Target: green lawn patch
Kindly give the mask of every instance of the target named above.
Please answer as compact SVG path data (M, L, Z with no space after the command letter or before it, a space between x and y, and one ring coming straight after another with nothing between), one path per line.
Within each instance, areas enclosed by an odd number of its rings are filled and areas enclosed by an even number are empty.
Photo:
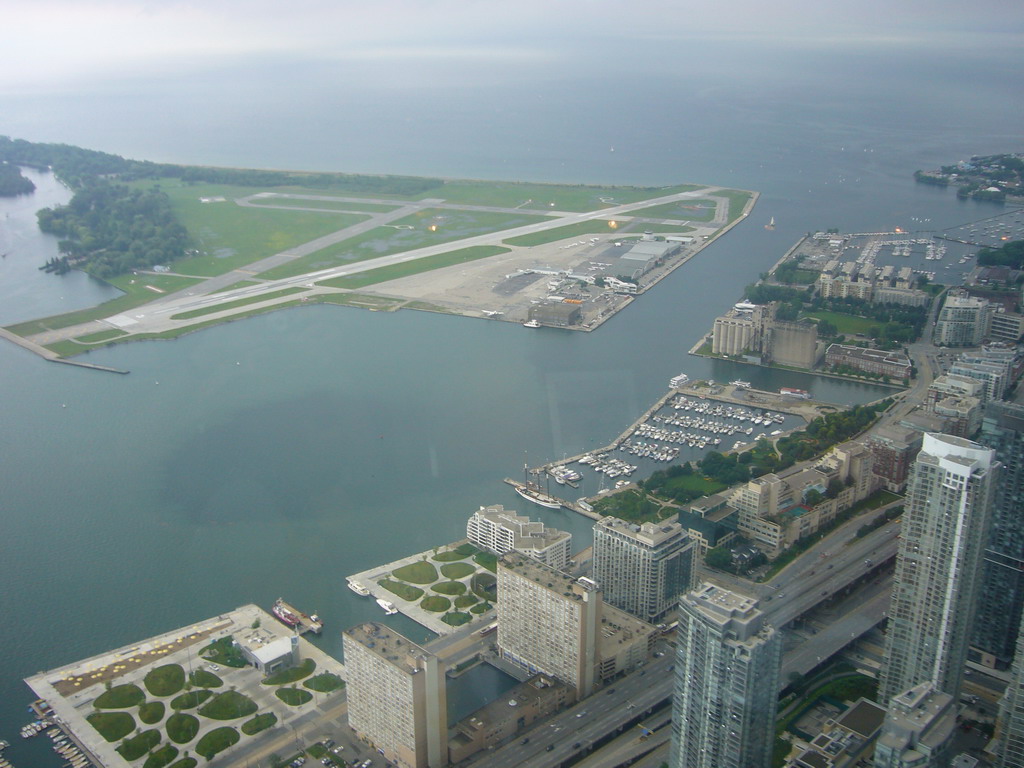
M449 599L441 596L432 595L424 598L420 602L420 607L426 611L437 612L442 612L446 611L451 607L451 603Z
M470 555L467 553L463 553L457 549L453 550L442 551L432 556L432 560L440 562L453 562L466 559Z
M199 198L222 196L233 198L260 191L203 184L176 187L165 184L161 187L169 195L174 211L198 243L204 255L178 260L171 265L175 271L183 274L209 276L219 275L317 238L366 220L366 215L337 213L332 215L294 210L281 210L239 206L230 199L224 202L202 203Z
M419 561L400 567L394 570L392 575L396 578L408 582L416 584L430 584L439 579L437 570L434 565L426 561Z
M137 706L145 701L145 695L139 687L133 684L126 684L112 687L96 698L93 705L97 709L120 709Z
M446 578L454 580L464 578L475 572L475 567L467 563L452 563L441 566L441 572Z
M480 552L473 557L473 558L476 563L495 574L496 572L497 555L489 552Z
M424 593L422 589L399 582L387 579L378 580L379 585L401 598L410 602L414 602L420 599Z
M273 713L267 713L258 715L247 721L240 727L243 734L251 736L269 728L277 722L277 716Z
M111 340L126 335L126 332L118 329L109 329L111 330L102 331L77 337L75 341L82 343L98 343Z
M492 610L492 606L489 602L485 602L474 605L470 608L470 613L478 615L485 613L490 610Z
M246 662L241 652L234 644L231 636L225 636L207 646L199 652L202 657L216 663L234 668L242 668L246 666Z
M300 706L312 700L313 694L307 691L296 688L281 688L275 691L275 694L281 701L290 706Z
M465 557L468 557L480 553L482 550L473 544L467 541L462 543L452 551L460 553Z
M160 731L153 729L144 731L133 737L124 741L116 750L126 760L130 762L138 759L147 753L161 741L161 735Z
M710 199L704 199L694 200L686 199L684 200L632 211L627 215L644 218L669 219L687 221L709 222L714 218L717 202Z
M466 608L479 602L479 598L471 594L464 594L466 595L461 595L455 598L453 602L455 608Z
M180 712L176 712L168 718L165 728L169 739L175 743L182 744L190 742L198 733L200 726L199 719L190 714Z
M281 671L263 679L262 683L265 685L282 685L296 682L312 674L316 667L316 661L311 658L306 658L298 665Z
M470 587L473 593L482 599L492 601L496 599L496 576L490 573L477 573L471 578Z
M528 247L545 244L588 234L609 234L614 235L616 228L611 225L609 219L596 219L513 237L501 241L507 245Z
M806 313L805 317L831 322L836 328L838 333L845 335L868 334L869 329L882 327L884 323L875 319L860 317L851 314L820 310Z
M468 613L460 612L450 612L452 613L447 613L442 617L442 621L452 626L460 626L465 624L472 620L472 616Z
M217 754L231 747L240 740L240 736L234 727L224 726L215 729L205 734L197 743L195 747L195 752L209 760Z
M172 764L169 768L194 768L198 765L198 761L194 758L190 757L187 757Z
M329 672L324 672L305 681L303 686L312 690L323 693L328 693L342 688L345 684L343 680L337 675Z
M155 701L142 704L139 709L139 718L143 724L154 724L158 722L163 718L165 710L165 704L161 701Z
M180 320L189 319L266 301L308 291L306 287L294 286L291 287L251 296L236 300L208 306L197 309L176 314L171 316L171 320Z
M721 190L714 193L712 197L726 197L729 201L729 210L727 219L727 223L731 223L740 217L745 206L752 196L751 192L739 190Z
M204 688L216 688L222 686L223 682L221 678L208 670L200 668L192 672L190 676L190 681L193 686Z
M359 289L367 286L433 270L465 263L509 252L510 249L498 246L483 245L474 246L370 270L317 282L316 285L348 289Z
M99 712L88 715L86 719L108 742L114 742L126 736L134 730L136 726L135 720L130 714L123 712Z
M169 744L165 745L152 752L143 764L143 768L163 768L176 758L179 752L177 748Z
M143 682L146 688L152 695L164 697L173 695L183 689L185 680L185 673L180 664L170 664L154 668L146 674Z
M425 209L391 224L378 227L261 273L261 278L272 279L296 276L317 270L446 243L543 221L545 217L529 214L513 214L473 210Z
M457 581L449 581L447 582L440 582L433 585L430 590L438 593L448 595L461 595L465 593L467 588L464 583Z
M250 715L256 712L259 707L250 698L236 691L227 691L214 696L211 700L198 710L198 714L216 720L228 720Z
M663 520L665 516L677 510L657 502L641 490L631 488L614 494L610 494L599 499L593 504L594 510L603 515L611 515L627 521L638 523Z
M204 689L202 690L195 690L184 693L173 699L170 703L171 708L175 710L182 710L195 708L212 696L212 692Z

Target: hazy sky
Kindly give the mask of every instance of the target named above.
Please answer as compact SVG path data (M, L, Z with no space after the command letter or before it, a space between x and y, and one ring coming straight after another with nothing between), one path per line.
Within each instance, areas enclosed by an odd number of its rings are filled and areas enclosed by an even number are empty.
M9 91L51 85L66 86L82 79L197 70L243 55L409 60L432 58L476 60L558 59L577 45L614 45L647 37L770 41L782 46L939 46L944 54L987 46L1004 50L1024 45L1024 4L1007 0L902 0L896 4L889 0L730 0L723 2L680 0L641 0L631 3L602 0L522 0L511 4L485 0L32 0L0 0L0 87Z

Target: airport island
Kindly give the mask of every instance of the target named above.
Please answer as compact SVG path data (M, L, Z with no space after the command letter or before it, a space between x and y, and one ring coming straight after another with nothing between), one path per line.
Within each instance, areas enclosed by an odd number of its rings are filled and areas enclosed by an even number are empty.
M56 272L79 268L125 292L99 307L11 325L2 332L9 339L49 359L60 359L122 341L168 338L265 311L323 303L380 311L410 309L581 331L593 330L746 217L757 201L757 193L692 183L663 188L611 187L270 172L155 165L70 147L0 139L0 160L53 169L76 193L68 206L40 212L40 227L61 237L62 256L39 267ZM149 222L141 233L120 230L116 222L133 215ZM112 220L94 221L96 209L121 210Z
M680 749L713 750L745 749L751 764L853 766L871 754L966 750L957 717L990 734L1001 693L1024 680L1024 660L1008 667L1020 613L1004 583L959 582L960 573L980 574L988 526L1012 526L1020 481L1019 468L1024 409L1013 389L1022 374L1019 247L998 245L1009 220L1020 231L1019 211L959 233L964 256L945 252L953 241L902 233L809 233L725 313L691 352L752 364L796 368L890 384L886 398L853 409L819 401L811 390L672 378L665 394L608 445L532 468L506 480L520 492L527 514L487 502L467 517L466 538L349 576L350 592L380 607L379 620L327 629L344 632L344 664L301 637L323 623L281 599L268 610L251 605L28 678L38 715L25 735L46 734L72 765L145 768L254 765L462 766L567 765L585 759L616 765L666 757L674 719L682 721ZM118 313L13 329L58 356L91 344L175 334L256 311L328 300L369 309L415 308L588 331L744 217L757 196L714 187L637 190L507 185L448 181L454 196L476 196L472 204L440 195L418 199L259 190L232 198L228 186L171 180L160 185L211 219L267 207L278 219L359 216L372 251L400 250L361 261L343 256L339 229L269 255L261 273L250 262L216 266L237 254L191 254L190 274L177 262L125 276L126 304ZM446 686L479 665L492 665L518 680L511 692L458 720L448 718ZM933 642L918 627L983 615L969 634L959 622L936 653L952 661L942 688L912 684L915 649ZM389 245L376 228L430 238L459 217L488 213L513 227L425 246ZM594 520L594 546L577 551L566 534L530 519L530 509L555 505ZM388 624L398 613L430 630L437 639L415 643ZM747 739L738 747L701 722L728 717ZM937 609L923 598L946 586L958 599ZM908 573L909 553L927 549L927 573ZM603 484L591 497L574 493L588 473ZM954 263L964 274L935 290L936 277ZM902 622L898 642L878 629L889 617ZM944 528L957 509L969 534ZM637 274L620 271L633 259L651 267ZM487 307L468 285L487 286ZM156 318L183 325L156 331ZM996 265L982 263L981 250L995 253ZM1012 707L1000 722L1013 729Z

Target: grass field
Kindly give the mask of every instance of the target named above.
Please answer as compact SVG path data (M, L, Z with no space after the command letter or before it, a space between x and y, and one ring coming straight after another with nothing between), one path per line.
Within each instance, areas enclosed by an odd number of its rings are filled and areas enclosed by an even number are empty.
M687 200L660 205L633 211L629 215L638 217L682 220L691 221L707 222L713 219L716 208L716 200L704 198L695 200Z
M442 188L428 191L421 197L441 197L448 202L487 206L508 207L520 207L524 210L555 210L577 212L590 211L672 194L700 189L701 185L682 185L660 188L618 187L603 187L505 182L456 180L446 182Z
M171 266L177 274L213 277L365 220L368 216L338 213L329 214L300 211L250 208L238 206L230 199L263 190L198 184L193 186L185 185L162 185L162 190L170 196L174 211L196 241L199 248L207 254L175 261ZM228 197L224 202L202 203L200 197Z
M506 244L516 246L533 246L545 244L564 239L590 234L606 234L615 232L615 228L611 227L608 219L596 219L565 226L502 240Z
M441 268L465 263L509 252L509 249L498 246L473 246L471 247L375 269L353 275L334 278L318 282L317 285L348 289L357 289L378 283L401 278Z
M415 584L430 584L438 580L439 576L437 570L434 565L426 561L418 561L395 569L392 574L395 578Z
M867 334L870 328L882 325L879 321L848 314L828 311L815 311L805 314L806 317L830 322L835 325L840 334Z
M387 205L375 203L348 202L340 200L313 200L278 197L257 198L247 201L251 205L271 207L310 208L333 211L351 211L377 213L383 213L392 211L399 207L398 205Z
M279 266L260 274L263 279L276 279L304 274L313 271L426 247L542 221L543 217L528 214L518 215L472 211L456 211L437 209L426 209L413 216L398 220L392 225L379 227Z
M751 198L752 193L746 191L736 190L722 190L714 194L714 196L727 198L730 202L729 212L727 219L727 223L731 223L740 217L747 202Z

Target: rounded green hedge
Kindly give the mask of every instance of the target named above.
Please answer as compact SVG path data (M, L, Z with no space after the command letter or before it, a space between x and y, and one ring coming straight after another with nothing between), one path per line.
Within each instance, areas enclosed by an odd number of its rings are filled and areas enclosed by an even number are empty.
M130 762L138 759L154 748L161 740L161 734L159 730L151 730L143 731L137 735L124 741L116 750L126 760Z
M451 605L451 601L447 598L441 596L433 595L424 598L420 603L420 607L426 611L437 612L443 612L448 610Z
M245 723L241 726L242 733L249 736L254 735L274 725L277 721L277 716L273 713L264 713L256 716Z
M434 565L427 561L418 561L395 569L391 574L397 579L415 584L430 584L438 580L439 576Z
M163 768L176 758L179 752L177 748L169 744L165 745L154 751L149 755L143 765L143 768Z
M233 727L223 726L206 733L197 743L194 751L208 760L220 752L231 747L240 740L240 735Z
M442 594L455 596L464 594L467 588L464 583L457 581L438 582L430 587L432 591Z
M198 714L211 719L220 720L236 719L254 714L258 709L258 705L250 698L236 691L226 691L215 696L198 710Z
M198 706L212 696L212 692L208 690L203 689L201 690L195 690L182 694L171 701L170 705L172 709L177 710L191 709Z
M338 675L328 672L324 672L304 682L302 686L318 692L328 693L338 689L344 686L344 682Z
M453 602L456 608L466 608L479 602L479 598L471 594L463 595L456 598Z
M133 684L126 684L112 687L104 692L94 701L93 706L97 709L122 709L137 706L145 701L145 694L139 687Z
M469 622L472 618L470 614L462 612L452 612L446 614L442 617L442 621L452 626L460 626Z
M139 718L143 724L153 724L158 722L163 718L165 710L165 704L161 701L155 701L142 704L139 709Z
M466 563L459 562L448 564L441 566L441 572L446 578L454 580L464 578L474 573L476 569L473 565Z
M178 664L168 664L153 669L147 673L143 681L146 688L152 695L163 697L174 695L183 689L185 681L185 670Z
M178 712L171 715L168 719L165 728L169 739L174 742L180 744L184 744L190 742L197 735L200 725L198 718L190 714Z
M275 694L281 701L290 706L299 706L308 702L313 698L313 694L307 691L295 688L281 688L275 691Z
M135 730L136 724L132 715L124 712L97 712L87 716L87 721L109 742L117 741Z

